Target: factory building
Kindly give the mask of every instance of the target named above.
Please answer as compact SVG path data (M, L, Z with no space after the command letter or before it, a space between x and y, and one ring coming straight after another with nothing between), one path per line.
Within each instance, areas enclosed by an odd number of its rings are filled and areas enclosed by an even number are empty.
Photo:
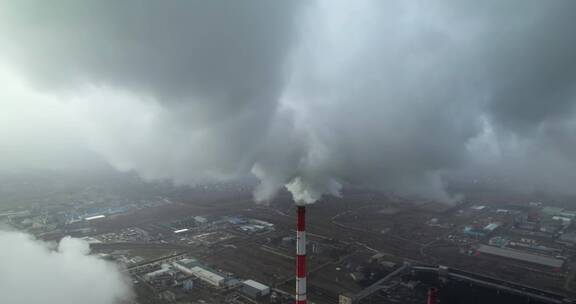
M564 262L563 260L547 256L533 254L517 250L497 247L485 245L479 245L477 251L481 253L498 256L530 263L553 268L558 269L562 267Z
M559 216L566 217L572 219L576 219L576 211L565 210L559 214Z
M569 232L561 235L557 241L558 242L565 245L572 246L576 245L576 232Z
M189 292L193 290L194 283L193 280L189 279L183 282L183 289L185 292Z
M563 228L565 224L563 221L552 218L553 219L548 219L541 222L540 225L539 231L553 235L559 231Z
M476 227L469 226L465 226L463 232L464 234L469 237L476 238L481 238L485 236L486 236L486 232L484 230L476 228Z
M563 216L553 216L552 219L554 221L560 222L562 226L566 226L564 227L570 226L571 222L572 222L572 218Z
M548 216L553 216L560 215L564 210L563 208L548 206L549 207L545 207L542 209L542 213Z
M186 272L184 273L190 274L196 277L202 281L212 286L217 287L222 287L224 283L225 279L224 277L216 273L203 268L198 266L195 266L188 271L190 272Z
M163 275L168 273L172 271L172 270L168 264L162 264L161 267L161 269L151 272L145 274L144 277L146 280L150 280L154 278L155 277Z
M247 280L242 282L241 291L248 296L252 298L256 298L268 295L270 292L270 288L267 286L258 282L251 280Z
M192 268L196 266L199 266L199 263L197 259L193 258L187 258L174 262L173 264L175 268L185 273L190 274Z
M492 233L493 232L500 227L500 223L491 223L487 225L482 229L488 233Z
M494 231L500 227L500 223L491 223L481 228L477 227L469 226L464 227L463 233L468 236L470 237L477 238L482 238L493 233Z

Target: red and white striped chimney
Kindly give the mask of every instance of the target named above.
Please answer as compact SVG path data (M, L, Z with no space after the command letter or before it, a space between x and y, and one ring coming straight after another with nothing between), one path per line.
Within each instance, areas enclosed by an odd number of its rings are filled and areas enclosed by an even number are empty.
M428 291L427 304L437 304L438 302L438 289L433 287L432 287L428 289Z
M305 206L297 206L297 228L296 251L296 283L295 304L304 304L307 302L306 293L306 244L305 221Z

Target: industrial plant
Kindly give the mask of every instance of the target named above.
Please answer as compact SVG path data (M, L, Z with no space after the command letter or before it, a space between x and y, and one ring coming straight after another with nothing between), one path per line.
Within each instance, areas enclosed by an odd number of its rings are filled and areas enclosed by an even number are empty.
M576 211L541 201L519 200L508 202L487 198L472 198L454 205L412 202L381 193L349 193L346 199L333 199L306 206L294 206L289 198L278 200L267 206L258 206L249 201L201 206L179 202L176 196L147 199L155 202L115 211L106 211L110 202L90 203L90 213L83 202L76 203L74 208L42 208L26 211L15 208L4 212L1 216L4 223L46 239L56 239L72 233L90 244L91 254L117 264L132 280L137 303L394 303L474 303L472 299L480 299L485 304L503 298L508 303L571 303L575 295ZM80 214L82 219L70 221L72 214Z

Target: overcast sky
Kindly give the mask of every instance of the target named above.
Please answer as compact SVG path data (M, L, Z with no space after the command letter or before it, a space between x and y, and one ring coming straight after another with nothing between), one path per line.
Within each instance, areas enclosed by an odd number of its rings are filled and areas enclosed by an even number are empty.
M1 0L0 6L0 166L16 170L22 167L80 167L98 163L102 159L121 170L134 170L148 179L171 179L181 184L230 179L255 174L262 182L255 192L256 199L268 199L285 184L298 202L312 202L325 193L337 195L343 185L366 186L450 202L452 196L444 191L442 176L464 173L481 173L509 178L519 184L539 185L559 193L573 193L576 176L576 34L576 2L568 0L406 1L248 1L58 1Z

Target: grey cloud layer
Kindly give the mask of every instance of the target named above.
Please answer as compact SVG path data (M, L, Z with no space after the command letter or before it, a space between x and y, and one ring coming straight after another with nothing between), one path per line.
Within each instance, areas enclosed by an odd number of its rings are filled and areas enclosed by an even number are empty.
M238 176L250 171L260 140L264 136L276 109L283 76L283 58L291 45L294 17L300 5L298 1L278 3L255 1L190 1L167 4L148 1L128 1L121 3L110 1L68 1L56 6L37 1L11 1L3 9L3 31L9 39L1 41L6 53L41 89L78 89L87 84L130 92L123 95L137 95L129 101L105 92L95 93L91 99L100 104L90 108L98 120L99 128L90 137L95 139L97 147L115 164L127 169L137 169L147 177L174 178L181 182L194 182L199 179Z
M262 182L254 195L259 199L269 198L285 184L299 202L312 202L325 193L337 195L342 185L362 185L442 200L451 200L442 187L442 175L461 170L506 170L510 176L525 178L528 164L544 173L532 181L553 185L569 176L567 169L574 165L576 38L571 32L576 25L576 3L569 1L385 1L333 1L297 2L227 1L160 3L149 1L108 2L104 1L69 2L58 7L34 1L8 1L0 19L4 55L43 90L65 89L79 92L78 102L88 102L84 114L96 123L86 131L94 147L120 169L133 169L150 178L169 178L185 183L255 174ZM495 146L491 154L482 149ZM541 151L533 158L528 151Z

